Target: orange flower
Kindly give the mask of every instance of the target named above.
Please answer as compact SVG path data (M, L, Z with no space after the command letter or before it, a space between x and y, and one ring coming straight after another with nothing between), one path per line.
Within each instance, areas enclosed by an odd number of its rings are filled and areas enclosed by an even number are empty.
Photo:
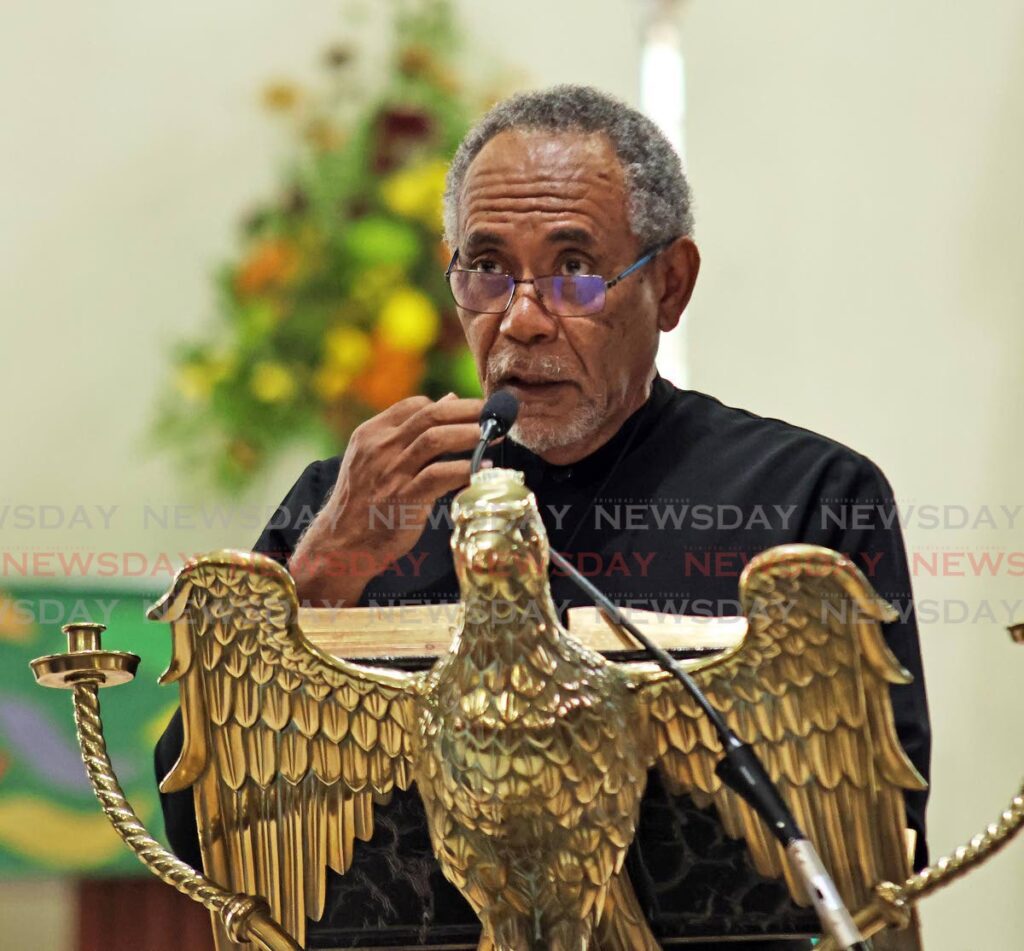
M438 240L434 246L434 258L438 265L443 269L447 268L451 261L453 251L444 240Z
M235 278L236 289L240 295L247 296L285 285L294 278L297 273L300 259L298 251L290 242L283 239L269 239L257 245L240 268Z
M239 438L231 441L227 448L229 457L239 468L245 471L255 471L261 460L260 453L246 440Z
M300 96L300 90L295 84L287 81L276 81L266 85L261 93L264 107L272 111L284 112L290 110L298 103Z
M400 400L416 394L425 368L424 359L417 353L393 348L378 339L374 341L374 351L368 367L353 380L350 392L375 411L380 411Z
M436 69L436 61L434 55L428 47L417 44L412 44L401 51L399 58L399 70L407 75L412 76L422 75L427 77Z
M345 132L324 118L314 118L306 125L304 136L307 142L315 149L322 151L333 151L338 150L345 144L346 138Z
M404 48L399 57L399 70L404 74L411 77L419 76L428 81L433 83L445 92L454 93L458 88L458 84L452 71L440 63L429 48L422 45L414 44Z
M34 633L34 627L30 617L19 610L17 602L4 594L0 593L0 640L4 640L19 643L28 641Z

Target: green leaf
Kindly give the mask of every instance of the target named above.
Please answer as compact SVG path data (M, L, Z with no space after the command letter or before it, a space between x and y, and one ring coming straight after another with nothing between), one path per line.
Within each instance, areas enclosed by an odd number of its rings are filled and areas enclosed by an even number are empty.
M394 264L404 269L412 265L421 252L421 244L414 228L406 223L374 214L351 223L344 236L344 247L353 260L364 266Z

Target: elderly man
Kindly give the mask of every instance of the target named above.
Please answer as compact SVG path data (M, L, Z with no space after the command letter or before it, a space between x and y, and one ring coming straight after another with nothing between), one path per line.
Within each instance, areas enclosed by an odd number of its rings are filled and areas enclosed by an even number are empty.
M802 540L841 550L856 560L881 595L902 605L901 619L885 631L892 650L915 678L913 686L892 688L899 736L919 770L928 775L928 717L908 573L890 488L870 460L820 435L724 405L706 395L680 390L658 376L655 363L660 334L675 328L695 286L700 260L692 235L689 189L676 154L653 124L635 111L587 87L562 87L501 102L469 133L452 160L445 200L445 225L452 256L447 277L485 393L508 387L520 399L520 415L508 439L488 452L493 463L522 470L538 499L552 544L620 603L674 613L737 614L737 578L746 560L770 545ZM403 400L358 428L342 457L311 464L302 475L256 548L288 563L303 601L333 605L454 601L459 597L449 549L450 525L436 515L469 478L468 455L479 437L480 400L449 395L435 402L421 396ZM187 799L164 797L169 833L177 848L195 861L194 824ZM175 720L158 749L158 769L166 773L180 744L180 724ZM924 861L924 794L907 797L909 821L919 833L918 861ZM585 602L566 577L552 577L554 602L564 608ZM875 506L881 517L868 526L846 519L851 501ZM646 805L640 834L672 834ZM647 799L665 797L654 780ZM632 875L643 893L644 874Z

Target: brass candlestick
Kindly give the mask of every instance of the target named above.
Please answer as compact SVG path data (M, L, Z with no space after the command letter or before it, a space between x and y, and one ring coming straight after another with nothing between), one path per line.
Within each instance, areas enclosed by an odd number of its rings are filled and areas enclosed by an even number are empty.
M159 878L220 917L233 940L253 944L262 951L300 951L299 947L271 917L263 901L252 896L228 892L195 871L164 848L149 834L129 803L116 777L104 740L98 694L99 687L125 684L133 679L140 659L132 653L102 650L101 638L105 625L94 623L67 624L62 629L69 639L67 652L40 657L30 662L34 676L40 685L71 690L77 736L91 785L104 811L117 833L145 866Z
M1008 844L1024 828L1024 784L997 820L963 846L907 879L901 884L885 881L876 885L874 898L853 917L864 936L869 938L889 927L904 928L909 921L911 907L926 896L949 884L989 858ZM1024 622L1008 626L1011 639L1016 643L1024 644ZM816 951L837 951L833 938L826 938L817 946Z
M997 821L952 853L897 885L891 882L883 882L875 887L875 898L853 917L864 937L869 938L889 927L902 928L909 922L911 906L924 897L949 884L989 858L1009 843L1024 825L1024 785ZM814 951L838 951L834 938L829 937L821 941Z

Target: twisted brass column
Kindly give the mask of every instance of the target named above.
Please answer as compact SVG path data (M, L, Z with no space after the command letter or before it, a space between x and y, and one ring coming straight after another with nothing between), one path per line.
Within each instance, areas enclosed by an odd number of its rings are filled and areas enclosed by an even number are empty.
M875 887L875 898L854 916L854 920L865 937L870 937L890 926L898 928L907 926L911 906L926 896L949 884L989 858L1008 844L1024 825L1024 784L997 821L962 846L898 885L885 881ZM833 938L826 938L816 947L816 951L838 951Z
M95 794L116 832L147 868L163 881L220 916L232 940L242 943L250 942L261 951L302 951L299 947L270 916L266 905L255 897L226 891L178 859L149 834L128 801L115 775L103 734L98 693L100 686L123 683L132 679L139 660L135 655L102 650L99 643L103 625L81 624L65 626L70 651L34 660L32 667L38 681L47 686L71 689L77 736L86 769Z

